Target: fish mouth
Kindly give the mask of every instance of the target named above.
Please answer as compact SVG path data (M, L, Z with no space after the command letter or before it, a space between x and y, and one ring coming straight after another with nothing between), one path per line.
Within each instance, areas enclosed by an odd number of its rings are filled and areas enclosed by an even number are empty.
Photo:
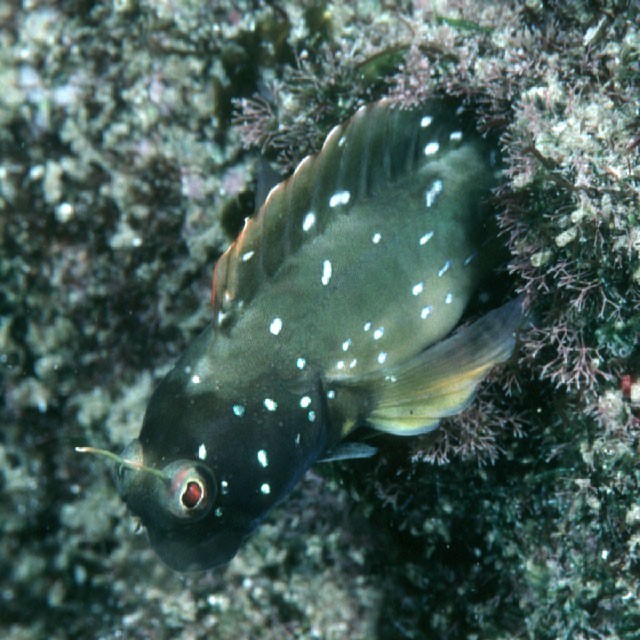
M147 534L152 547L158 556L170 569L182 573L204 571L229 563L236 554L245 537L244 533L231 529L209 535L205 537L177 530L169 530L147 527Z

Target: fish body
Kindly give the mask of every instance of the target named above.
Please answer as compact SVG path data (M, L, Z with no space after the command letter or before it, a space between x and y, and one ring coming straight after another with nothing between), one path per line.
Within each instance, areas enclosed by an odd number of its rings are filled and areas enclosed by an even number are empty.
M154 392L146 412L140 436L122 454L127 463L118 468L119 493L146 526L152 546L169 566L182 571L203 569L228 562L266 513L287 495L313 463L324 458L340 457L340 442L359 425L401 435L422 434L435 428L442 417L456 414L468 404L480 379L497 363L510 357L521 312L519 303L510 303L451 335L480 284L496 265L495 234L487 199L497 180L495 147L476 133L468 118L447 101L439 100L405 111L382 102L360 109L347 123L332 130L318 155L304 159L290 178L272 189L264 204L215 267L213 287L213 322L199 335Z

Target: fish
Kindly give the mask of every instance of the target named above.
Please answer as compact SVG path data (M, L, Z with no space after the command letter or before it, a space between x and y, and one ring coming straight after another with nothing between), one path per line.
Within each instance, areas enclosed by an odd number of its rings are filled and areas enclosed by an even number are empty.
M376 447L347 440L359 427L406 437L434 431L441 419L458 414L472 402L477 386L493 367L511 358L524 312L517 298L465 323L465 314L497 266L495 216L489 199L501 173L496 141L479 135L467 110L447 98L435 98L411 109L401 109L386 99L360 108L348 121L332 129L319 152L302 160L290 177L272 188L261 207L215 265L212 289L213 320L191 344L151 395L139 436L115 459L117 492L146 529L151 546L164 563L179 572L204 570L228 563L273 507L283 501L313 464L322 461L373 455Z

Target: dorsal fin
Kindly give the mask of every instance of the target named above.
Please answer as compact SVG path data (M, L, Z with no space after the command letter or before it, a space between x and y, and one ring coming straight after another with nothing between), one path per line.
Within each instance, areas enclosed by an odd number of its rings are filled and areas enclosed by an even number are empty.
M254 217L247 220L241 234L217 262L214 272L212 294L215 327L225 327L233 324L243 306L248 304L265 281L273 277L291 254L321 234L333 216L347 215L354 204L373 195L391 182L430 160L427 147L432 143L441 148L456 144L456 138L450 137L451 130L467 133L472 127L466 118L461 117L451 101L439 100L425 104L418 109L402 110L383 100L369 106L360 108L351 119L330 131L318 155L305 157L290 177L273 188Z

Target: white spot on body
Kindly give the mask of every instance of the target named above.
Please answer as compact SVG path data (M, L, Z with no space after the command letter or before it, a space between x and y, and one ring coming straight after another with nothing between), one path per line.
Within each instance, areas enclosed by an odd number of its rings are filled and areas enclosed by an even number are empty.
M316 221L316 216L313 211L309 211L305 216L303 220L302 226L303 232L307 232L315 225Z
M412 295L417 296L424 291L424 282L419 282L412 287Z
M422 247L423 246L433 237L434 233L433 231L429 231L426 233L420 238L419 243Z
M473 251L475 252L472 253L464 260L463 265L465 267L469 266L475 259L477 256L477 252Z
M328 260L324 260L322 266L322 274L321 281L323 286L327 286L331 280L332 274L332 263Z
M204 443L201 443L198 449L198 451L197 455L200 460L206 460L207 454L207 452L206 447Z
M201 379L199 375L198 374L194 374L191 378L191 382L196 385L201 383Z
M263 483L260 488L261 493L265 495L266 495L270 494L271 490L270 485L267 483Z
M257 458L260 465L265 469L268 465L268 458L266 450L262 449L257 452Z
M438 179L434 181L429 189L425 193L425 202L427 209L433 206L443 189L443 181Z
M351 339L346 339L342 344L342 350L346 352L348 350L352 343Z
M428 305L423 308L422 309L420 315L423 320L427 319L431 315L433 310L431 305Z
M330 207L333 208L340 205L346 205L350 200L350 193L347 189L342 191L339 191L335 193L330 197L329 204Z
M372 237L372 240L373 244L378 244L381 240L382 237L380 233L376 232Z
M345 365L345 361L341 360L337 362L336 366L338 370L340 370L344 369Z
M303 396L300 400L300 407L302 408L306 408L310 406L312 399L308 396Z
M445 304L451 304L453 300L453 294L450 292L448 292L445 297Z
M373 335L373 339L375 340L379 340L384 334L384 327L380 327L374 331Z
M303 370L306 366L306 361L304 358L300 357L296 359L296 367L301 370Z
M426 128L430 126L433 120L432 116L426 115L424 116L423 116L420 122L420 127L422 128Z
M242 417L245 413L245 408L244 406L239 404L235 404L232 408L234 414L238 417Z
M229 485L228 481L224 480L222 480L221 483L221 492L223 495L227 495L229 490Z
M379 364L383 364L386 360L387 356L387 353L385 352L380 352L378 355L377 360Z
M335 399L336 394L335 391L336 390L331 390L327 391L327 398L330 399Z
M272 412L276 411L277 407L277 402L270 398L265 398L263 402L264 406L268 411Z
M338 146L341 147L345 144L346 140L346 136L342 136L339 140L338 142Z
M442 277L449 269L451 266L451 261L447 260L443 266L442 266L438 272L438 277Z
M308 414L308 418L309 422L315 422L316 418L316 414L315 411L309 411Z
M254 256L255 252L256 251L251 250L249 251L244 253L241 258L243 262L247 262L248 261Z
M349 364L349 368L352 369L357 365L357 359L354 358Z
M221 507L217 507L214 512L215 516L217 517L221 517L223 513L222 509Z
M424 149L424 155L428 156L436 154L438 151L440 146L438 142L432 141L427 144Z
M296 433L295 443L298 447L300 443L300 439L301 435L299 432L297 435Z
M454 131L450 134L449 138L451 141L458 142L462 140L463 136L463 135L462 131Z
M366 333L367 332L371 329L372 323L370 322L366 322L363 327L363 329Z
M270 324L269 329L270 333L276 336L279 334L282 329L283 323L281 319L277 317L275 318L274 318Z

